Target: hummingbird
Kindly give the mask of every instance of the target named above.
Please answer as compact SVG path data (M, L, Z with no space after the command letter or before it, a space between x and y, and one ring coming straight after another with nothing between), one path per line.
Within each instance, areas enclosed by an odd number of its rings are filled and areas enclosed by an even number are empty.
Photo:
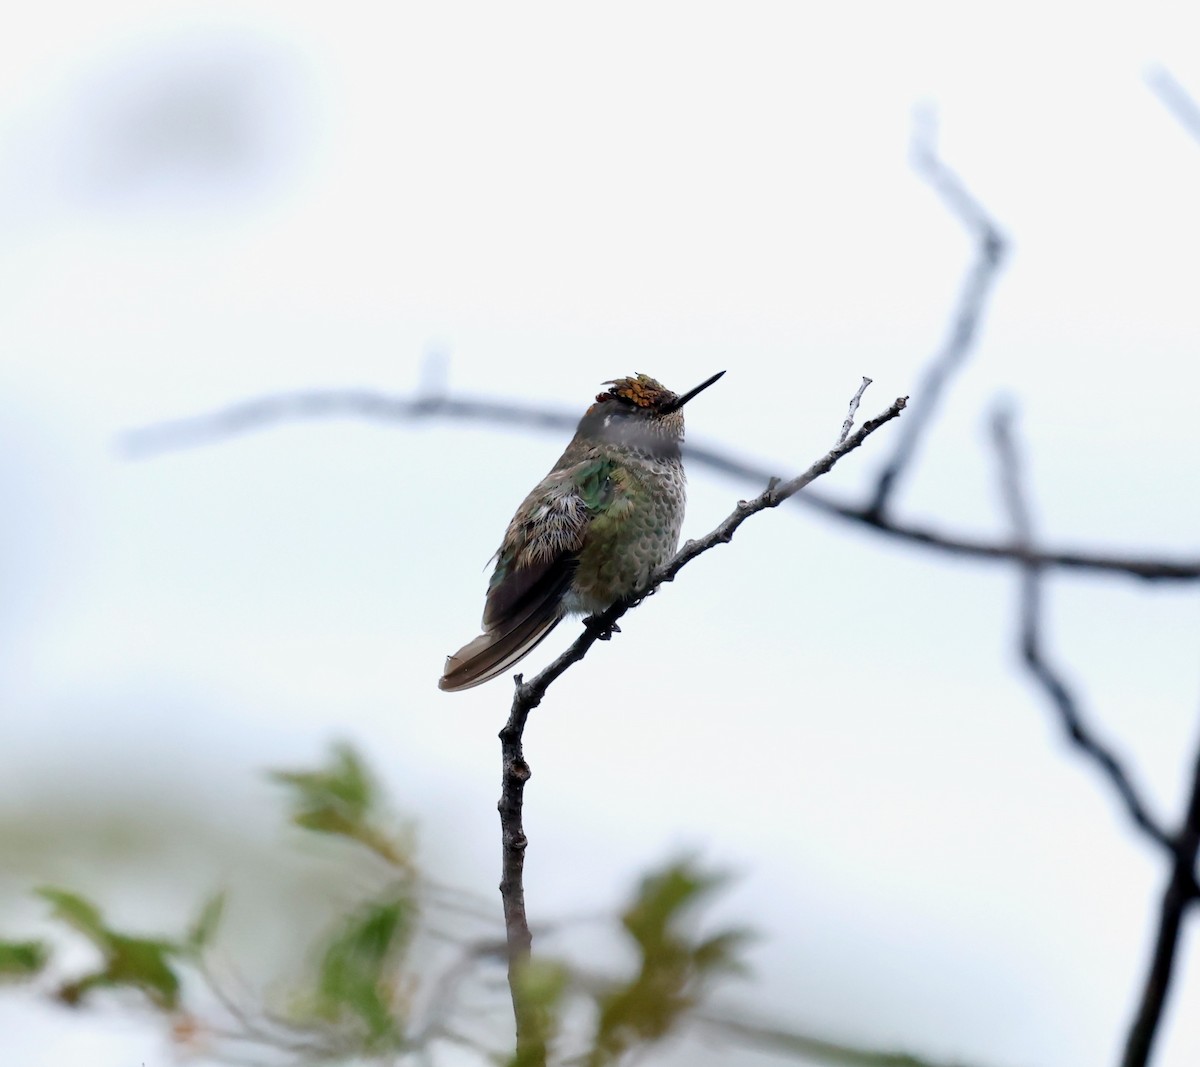
M481 635L447 658L438 688L452 692L472 688L506 671L529 653L568 615L595 616L642 588L654 570L672 557L676 551L685 509L685 477L681 459L685 404L724 375L723 370L680 396L645 374L609 381L582 418L564 453L518 508L494 557L496 564L488 586Z

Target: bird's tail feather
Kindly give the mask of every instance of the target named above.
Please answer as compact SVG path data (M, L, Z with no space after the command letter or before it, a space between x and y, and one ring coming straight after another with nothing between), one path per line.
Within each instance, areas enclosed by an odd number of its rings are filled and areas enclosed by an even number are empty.
M468 689L492 679L514 665L545 638L561 620L562 614L548 616L535 614L522 620L519 624L504 631L485 632L454 654L447 657L443 674L438 683L440 690L452 692Z

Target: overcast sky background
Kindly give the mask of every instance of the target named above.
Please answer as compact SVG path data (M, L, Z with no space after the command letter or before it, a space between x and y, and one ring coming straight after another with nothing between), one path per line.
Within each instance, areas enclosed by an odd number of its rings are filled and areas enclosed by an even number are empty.
M1014 240L981 340L897 501L899 513L982 535L1004 530L983 424L997 396L1017 402L1041 531L1053 543L1196 555L1200 299L1200 151L1143 81L1159 63L1200 97L1200 15L1184 6L1008 5L471 5L161 4L25 4L0 38L0 569L1 829L17 858L0 877L6 936L40 930L28 889L49 880L95 892L115 918L151 932L180 927L208 887L243 882L256 848L283 848L277 798L260 780L263 767L314 763L334 736L360 744L420 832L438 876L490 895L498 877L496 735L510 696L503 681L454 696L435 689L444 656L477 633L488 561L516 504L558 456L565 439L479 426L308 422L136 463L114 448L123 430L279 389L350 386L410 392L431 352L442 356L450 389L582 411L603 380L644 370L680 391L723 368L728 375L687 409L691 439L798 471L831 445L860 376L874 377L865 414L918 387L973 253L968 237L907 164L913 107L936 105L943 153ZM1113 1063L1142 980L1165 863L1129 831L1109 790L1062 743L1041 697L1013 667L1015 574L906 550L791 508L756 519L641 609L555 687L527 730L528 903L535 918L609 908L641 870L686 846L741 875L721 913L759 928L753 976L730 1000L823 1035L1000 1067ZM1174 821L1199 727L1196 590L1057 575L1048 584L1050 645L1104 733L1127 753L1159 813ZM20 1064L112 1067L169 1062L169 1045L117 1002L74 1015L2 995L0 1029ZM1200 1063L1200 980L1190 931L1156 1062L1163 1067ZM693 472L686 536L705 532L755 488ZM849 492L868 485L895 434L886 429L824 484ZM270 906L244 885L232 921L255 930ZM535 670L571 639L565 625L527 663Z

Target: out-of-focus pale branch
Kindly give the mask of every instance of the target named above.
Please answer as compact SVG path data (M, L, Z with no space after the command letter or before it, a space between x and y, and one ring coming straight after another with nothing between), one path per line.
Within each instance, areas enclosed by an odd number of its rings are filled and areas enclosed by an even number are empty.
M207 413L165 421L128 431L118 439L118 450L129 459L147 459L169 452L224 442L229 438L296 421L345 417L405 424L440 420L488 423L540 430L573 430L579 416L530 406L483 399L455 398L442 394L419 394L409 397L366 389L347 388L290 391L253 398Z
M434 395L404 397L365 389L300 391L260 397L207 414L159 423L126 433L119 442L123 454L141 460L176 450L218 443L238 435L297 420L345 417L371 419L390 424L415 425L425 421L461 421L557 432L574 431L579 415L517 403ZM798 505L810 507L835 518L865 526L885 536L932 551L993 562L1032 562L1041 566L1124 575L1154 581L1192 581L1200 579L1200 558L1168 558L1126 555L1102 550L1027 548L1012 543L968 536L872 513L870 507L813 491L790 498ZM766 464L741 458L721 446L686 443L683 451L688 464L753 484L765 484L775 473Z
M949 332L939 352L928 365L916 391L911 414L902 425L891 457L880 473L865 515L880 521L886 515L897 484L910 465L951 377L965 362L977 338L980 324L1007 248L1007 241L996 223L955 172L942 161L937 152L936 123L932 111L917 113L910 156L915 170L932 187L945 204L971 234L976 242L975 261L967 274L951 319Z
M872 379L867 376L863 376L860 386L850 401L846 418L843 422L837 442L839 444L845 442L853 429L854 422L863 396L866 390L872 383Z
M1149 69L1145 75L1146 83L1173 116L1196 141L1200 143L1200 106L1177 79L1165 68L1156 66Z

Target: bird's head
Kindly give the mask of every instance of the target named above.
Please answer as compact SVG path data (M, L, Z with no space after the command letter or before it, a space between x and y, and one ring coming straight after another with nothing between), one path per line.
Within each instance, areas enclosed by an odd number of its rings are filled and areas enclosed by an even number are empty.
M648 375L639 374L606 382L610 389L597 395L581 424L580 430L610 442L642 448L655 448L664 444L677 446L684 436L683 406L723 376L723 370L682 395L676 394Z

